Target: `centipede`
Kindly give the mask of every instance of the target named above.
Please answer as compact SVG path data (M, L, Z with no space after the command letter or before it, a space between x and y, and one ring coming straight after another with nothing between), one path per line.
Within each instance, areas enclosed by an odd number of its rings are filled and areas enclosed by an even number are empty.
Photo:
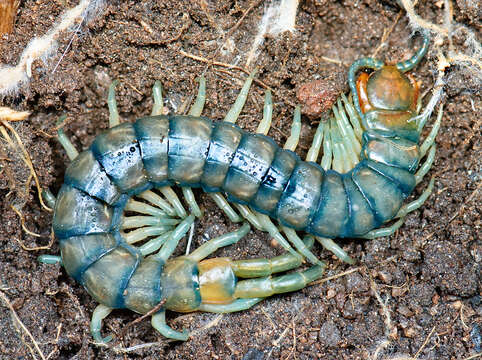
M267 136L271 123L273 104L271 92L266 90L263 118L254 134L245 131L235 124L246 100L255 72L247 78L233 106L221 122L201 116L206 98L206 80L201 76L197 97L187 115L166 115L163 108L162 87L158 80L153 87L154 106L151 114L132 123L120 123L115 97L115 81L109 89L109 129L96 137L88 149L79 154L60 126L58 138L71 160L57 197L46 191L44 197L54 208L52 227L60 246L61 256L42 255L40 261L47 263L60 262L68 273L99 303L92 316L91 333L96 342L105 343L113 338L101 336L102 321L113 309L126 308L141 314L150 314L153 327L166 338L186 341L190 334L177 331L166 325L165 311L187 312L198 311L225 313L248 309L269 296L302 289L322 276L326 265L311 252L315 240L343 261L351 264L355 261L332 239L339 238L373 238L390 235L401 226L406 215L421 206L431 193L434 183L433 177L418 199L405 204L407 198L428 172L435 158L436 148L435 139L440 126L443 111L442 106L430 132L421 142L421 133L431 114L419 115L422 106L418 82L408 73L426 56L430 43L429 37L422 33L423 43L410 59L390 65L373 58L360 58L350 66L348 74L350 93L340 95L331 109L332 116L318 125L310 148L304 161L295 152L300 136L301 111L299 106L295 108L291 133L283 147ZM243 223L238 229L208 241L186 256L171 257L180 241L192 228L196 218L201 218L202 212L195 199L193 188L199 188L210 196L231 222ZM229 258L206 258L219 248L236 243L250 231L251 226L269 233L287 251L278 257L237 260ZM305 258L312 264L306 270L298 270Z

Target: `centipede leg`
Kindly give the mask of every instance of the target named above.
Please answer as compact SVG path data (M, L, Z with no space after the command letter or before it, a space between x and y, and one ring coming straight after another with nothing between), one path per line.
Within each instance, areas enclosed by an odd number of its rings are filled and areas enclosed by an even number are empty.
M307 236L306 238L305 236L305 241L300 238L297 234L295 230L282 226L283 231L299 253L300 253L306 258L313 264L317 265L321 264L321 262L310 250L310 249L305 246Z
M267 277L250 279L239 281L236 285L234 296L238 298L253 298L266 297L278 294L299 290L305 287L310 283L318 279L323 275L325 267L324 263L321 265L316 265L304 271L273 277L269 276Z
M166 324L165 315L165 311L161 311L152 316L151 321L152 326L160 333L165 337L168 338L182 341L186 341L189 337L189 333L185 330L181 332L176 331L170 327Z
M255 69L248 77L245 82L235 102L231 108L226 115L223 121L233 123L235 123L239 115L243 108L247 98L249 90L251 86L254 77L256 73Z
M250 230L249 224L245 223L242 227L235 231L223 235L213 239L207 242L199 247L188 256L190 258L198 262L217 250L222 247L234 244L247 234Z
M439 111L437 115L437 118L429 134L424 141L420 147L420 152L422 158L426 153L429 148L433 145L437 134L440 128L442 116L443 116L443 104L441 104L439 108Z
M115 79L109 87L108 94L108 98L107 102L109 111L109 127L111 128L117 125L119 125L120 122L115 95L115 88L119 81Z
M332 153L333 145L331 139L330 131L330 127L329 122L324 128L323 154L322 158L320 162L320 165L325 171L331 168L332 160Z
M198 79L199 83L199 86L197 96L195 101L189 112L189 115L196 116L200 116L203 110L206 98L206 80L204 76L202 76Z
M209 195L216 204L225 214L232 222L239 222L243 220L236 212L227 201L224 196L220 193L209 193Z
M298 105L295 109L293 117L293 120L291 128L291 133L287 140L286 140L285 144L283 148L287 150L295 151L299 141L301 129L301 107Z
M349 264L353 265L355 262L344 250L331 239L322 237L315 237L318 241L323 247L331 252L337 257L341 260Z
M184 197L184 199L187 203L192 214L199 218L203 215L196 200L193 192L191 188L189 187L182 187L181 189L183 193Z
M67 136L63 130L64 129L60 127L57 131L57 139L62 146L66 152L70 160L74 160L78 155L78 152L75 147ZM68 116L64 115L59 118L57 122L57 126L61 125L65 120Z
M112 334L104 338L101 335L102 320L110 314L113 309L104 305L100 304L95 309L92 316L90 327L91 333L94 339L98 343L106 343L112 340Z
M415 184L419 184L430 169L432 165L435 158L436 148L436 144L433 144L430 149L426 158L425 162L421 165L419 169L415 174Z
M226 313L237 312L249 309L256 304L264 300L264 297L257 298L242 299L238 299L228 304L201 304L198 309L200 311L216 313Z
M189 230L191 226L194 222L195 217L191 214L182 221L171 233L169 237L159 251L155 256L157 258L165 262L171 256L174 251L180 240Z
M42 197L47 204L50 208L55 208L56 198L51 191L47 188L42 190Z
M260 222L264 230L268 232L285 250L289 252L294 256L300 258L301 256L291 247L289 243L283 236L278 229L267 215L262 214L255 212L255 215Z
M42 255L38 256L37 260L38 262L51 265L58 264L62 265L62 260L60 256L53 255L49 255L45 254L47 255Z
M152 116L161 115L163 112L163 104L162 89L162 85L160 81L156 80L152 90L153 92L153 98L154 102L151 114Z
M362 236L359 237L361 238L368 239L372 239L380 237L389 236L393 234L397 230L401 227L404 222L405 218L401 218L398 220L390 226L373 230Z
M305 160L308 161L316 162L323 141L324 129L326 125L326 121L321 120L320 121L317 128L311 145L309 149Z
M270 89L265 92L265 96L263 112L263 118L261 122L260 122L256 131L256 133L261 134L267 135L272 123L272 118L273 106L271 93Z

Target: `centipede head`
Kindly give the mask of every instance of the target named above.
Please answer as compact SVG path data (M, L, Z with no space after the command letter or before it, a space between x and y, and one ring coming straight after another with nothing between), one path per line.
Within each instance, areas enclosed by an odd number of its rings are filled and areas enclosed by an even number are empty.
M412 119L416 114L419 89L417 82L411 77L406 75L395 66L389 65L385 65L371 74L361 73L356 84L357 95L359 100L360 108L364 116L363 122L366 129L377 129L396 133L398 135L409 138L415 141L418 139L417 124Z

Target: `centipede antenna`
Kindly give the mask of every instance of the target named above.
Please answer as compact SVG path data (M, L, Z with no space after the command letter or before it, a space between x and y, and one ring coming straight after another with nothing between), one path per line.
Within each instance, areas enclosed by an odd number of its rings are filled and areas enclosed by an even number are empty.
M79 154L77 150L65 133L62 127L60 127L57 131L57 139L62 146L66 152L67 155L71 161L75 159L78 155ZM61 125L65 120L67 117L66 115L62 115L57 121L57 126Z
M189 115L196 116L200 116L203 110L205 104L206 96L206 80L203 74L198 78L199 84L199 86L197 96L195 101L189 112Z
M152 116L161 115L163 114L163 108L162 83L158 80L156 80L153 87L152 92L153 100L154 102L151 114Z
M223 121L233 123L235 123L244 106L254 77L258 69L254 69L250 74L246 80L235 102L231 108L226 115Z
M267 135L272 123L272 117L273 107L271 91L267 90L265 93L264 105L263 110L263 118L261 122L260 122L256 131L256 133L261 134Z
M104 338L101 336L102 320L106 318L110 314L113 309L104 305L99 304L95 309L92 315L90 326L91 333L95 341L100 344L104 344L112 340L113 336L110 335Z
M290 135L286 141L284 146L283 148L287 150L295 151L298 144L301 131L301 106L297 105L294 112Z
M227 201L224 196L220 193L209 193L209 195L216 204L225 214L230 220L231 222L235 222L235 223L239 222L243 220L236 212Z
M376 59L370 58L363 58L353 62L349 69L348 76L348 81L351 93L353 94L354 106L360 117L362 119L364 118L364 114L361 110L357 94L356 83L356 75L359 70L366 68L372 69L376 70L381 68L385 64L381 61Z
M426 32L422 32L423 41L422 45L419 49L410 59L396 63L396 68L402 72L406 72L413 69L422 59L426 54L428 50L430 44L430 40L428 35Z
M165 316L165 312L166 311L162 310L152 316L151 321L152 326L160 333L165 337L168 338L183 341L187 341L189 337L189 333L187 331L179 332L174 330L166 324Z
M331 239L323 237L317 237L319 236L315 237L320 244L326 249L333 253L333 254L341 260L351 265L353 265L355 262L344 250Z
M56 198L50 190L50 189L47 188L42 190L42 197L49 207L53 209L55 207L56 199Z
M312 143L309 149L305 160L308 161L316 162L323 140L324 128L326 124L326 122L321 119L316 130Z
M192 214L199 218L203 215L196 200L194 194L191 187L181 187L184 197L184 199L187 203Z
M109 111L109 128L111 128L117 125L119 125L120 121L118 111L117 104L115 96L115 88L119 82L118 80L114 80L110 86L109 87L108 94L108 98L107 102Z

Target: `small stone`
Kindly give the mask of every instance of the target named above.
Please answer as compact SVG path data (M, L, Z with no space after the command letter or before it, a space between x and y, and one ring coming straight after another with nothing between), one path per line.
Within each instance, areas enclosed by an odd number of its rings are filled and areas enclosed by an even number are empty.
M318 337L320 342L325 345L329 347L336 347L341 341L341 335L339 330L335 323L331 320L329 320L323 324L319 332Z

